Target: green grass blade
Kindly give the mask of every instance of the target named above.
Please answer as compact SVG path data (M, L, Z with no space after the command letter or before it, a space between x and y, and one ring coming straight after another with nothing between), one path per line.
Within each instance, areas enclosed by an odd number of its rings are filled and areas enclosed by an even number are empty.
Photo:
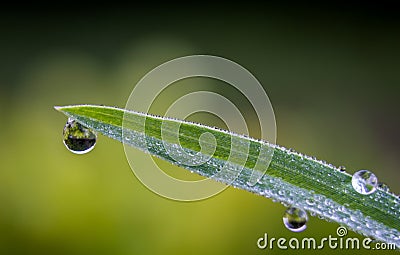
M56 107L57 110L104 135L117 140L174 163L197 173L265 197L306 210L327 220L336 222L366 236L388 243L392 243L400 248L400 198L389 192L379 189L371 195L361 195L352 188L350 175L329 164L266 142L235 134L226 131L188 122L164 118L111 107L88 105L75 105L71 106ZM163 146L162 142L170 143L161 132L161 126L166 124L180 123L179 136L180 146L188 151L200 152L202 148L199 144L200 135L207 132L212 134L217 142L212 155L208 155L213 162L225 162L229 159L231 164L240 164L244 151L249 154L245 155L244 168L239 173L232 170L223 175L216 175L219 169L216 164L205 164L197 166L187 166L174 161ZM273 150L273 157L266 172L255 185L249 185L248 182L259 157L262 149ZM237 157L229 157L232 137L249 148L240 148L236 151ZM142 123L146 124L143 131ZM128 139L124 139L128 133ZM263 165L262 161L258 168Z

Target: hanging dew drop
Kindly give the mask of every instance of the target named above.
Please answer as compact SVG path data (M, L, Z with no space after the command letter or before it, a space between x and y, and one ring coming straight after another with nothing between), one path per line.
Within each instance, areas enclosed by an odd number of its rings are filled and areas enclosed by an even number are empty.
M93 131L79 123L73 119L69 118L63 130L63 142L66 147L70 151L76 154L84 154L90 152L94 147L96 143L97 136Z
M307 212L299 208L291 207L290 208L286 210L283 216L283 222L286 228L293 232L301 232L305 230L306 228L306 224L308 220Z
M367 170L358 170L352 177L352 185L355 190L359 193L364 195L368 195L371 194L376 191L378 184L378 180L376 176L371 172Z

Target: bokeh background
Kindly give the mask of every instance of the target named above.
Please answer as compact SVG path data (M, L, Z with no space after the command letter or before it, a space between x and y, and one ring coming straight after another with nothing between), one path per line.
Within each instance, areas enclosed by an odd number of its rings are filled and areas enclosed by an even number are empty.
M400 89L400 17L394 8L387 3L329 6L229 4L209 5L199 3L195 5L117 6L82 6L60 5L51 7L43 5L3 6L0 12L0 158L0 254L274 254L286 252L278 250L258 250L256 240L267 232L270 237L324 237L335 234L338 225L311 217L307 230L301 233L292 233L283 227L282 218L285 207L261 197L231 188L217 196L200 202L183 203L164 199L147 190L134 176L126 160L122 144L100 135L95 149L87 155L73 155L63 146L61 132L67 118L53 109L54 105L89 103L123 107L136 82L151 69L168 60L190 54L212 54L230 59L242 65L255 75L265 88L275 109L278 143L338 165L344 165L351 174L359 169L370 169L396 193L400 193L398 148L400 140L399 93ZM230 96L245 113L247 108L241 100L204 80L204 87ZM212 125L223 126L221 120L206 114L199 114L190 118ZM159 106L168 105L176 95L171 92L159 100ZM375 253L363 251L341 251L350 254ZM333 254L340 251L325 250ZM302 251L306 254L319 251Z

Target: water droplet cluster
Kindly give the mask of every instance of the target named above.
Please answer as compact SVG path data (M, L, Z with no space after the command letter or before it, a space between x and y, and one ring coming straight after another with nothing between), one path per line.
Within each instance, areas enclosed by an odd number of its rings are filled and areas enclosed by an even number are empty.
M286 206L291 205L285 212L283 219L285 227L294 232L300 232L306 229L306 225L308 218L306 210L313 216L318 216L327 220L333 220L365 235L373 235L379 240L390 242L395 241L400 247L400 232L396 229L390 229L385 225L365 215L361 211L352 209L350 204L340 204L321 194L317 194L312 190L302 189L279 178L272 177L267 173L259 179L256 185L249 185L246 181L251 175L251 169L243 169L235 164L230 164L216 158L212 158L203 165L201 172L195 166L190 170L203 174L208 173L204 176L214 176L216 180L224 182L240 172L240 177L233 180L232 186L242 188L280 202ZM290 153L280 155L281 161L276 162L282 165L292 162L291 171L300 174L304 174L304 170L311 170L316 162L327 168L318 172L313 171L313 175L309 175L311 180L327 186L326 175L336 179L337 185L329 187L335 190L342 185L345 193L357 192L372 199L386 208L392 214L400 218L400 203L396 199L389 201L385 198L394 194L388 194L388 188L385 184L379 183L375 175L367 170L360 170L352 176L345 172L345 167L335 167L322 161L297 153L293 150L288 150L275 145L270 145L281 151L286 151ZM96 142L96 133L70 118L64 128L64 144L72 153L83 154L92 150ZM128 130L124 131L120 128L111 128L106 125L94 123L93 128L115 139L150 152L167 153L159 150L164 147L162 141L154 138L144 139L143 134ZM219 175L215 175L217 169L223 169L225 165L225 170ZM375 192L378 188L387 193ZM334 170L345 173L337 175ZM349 182L351 176L351 186ZM179 165L177 162L171 162Z
M394 239L400 246L400 240L395 238L400 236L400 232L385 225L365 215L360 210L352 209L352 205L339 203L326 196L316 193L312 190L302 189L279 178L275 178L268 175L268 170L255 187L249 187L250 190L263 196L271 198L274 202L280 202L285 205L290 205L296 208L301 208L309 212L313 216L317 216L328 221L334 221L340 224L344 224L350 229L366 236L374 236L379 240L392 243ZM352 185L352 176L346 173L344 167L335 168L330 165L307 156L299 157L298 153L284 149L289 153L280 155L281 160L276 162L282 165L294 163L290 167L293 172L304 175L307 171L312 169L314 163L303 159L310 159L327 167L318 171L313 171L312 175L308 176L309 179L331 188L333 190L340 188L346 194L358 192ZM393 196L393 194L383 193L374 193L377 189L370 188L368 178L366 178L366 185L370 193L364 197L369 198L387 208L389 214L400 216L400 204L397 200L393 200L386 204L381 201L387 201L388 196ZM332 182L332 180L328 180L327 176L335 179L336 185L327 184L326 181ZM383 184L379 186L380 190L387 191L387 188ZM344 173L339 175L334 170ZM286 171L283 167L280 171ZM261 190L257 191L258 187Z

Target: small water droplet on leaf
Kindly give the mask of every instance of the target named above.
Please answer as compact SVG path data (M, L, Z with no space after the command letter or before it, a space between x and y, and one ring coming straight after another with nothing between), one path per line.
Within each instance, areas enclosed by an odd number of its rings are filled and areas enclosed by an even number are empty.
M355 190L359 193L365 195L371 194L376 191L377 186L378 184L378 180L376 176L371 172L367 170L358 170L352 177L352 185Z
M311 206L312 206L316 203L315 202L313 198L307 198L306 201L307 204Z
M293 232L301 232L305 230L306 228L306 224L308 220L308 217L307 212L299 208L291 207L290 208L286 210L283 216L283 221L286 228Z
M382 182L379 182L378 185L379 188L386 192L389 192L389 186L386 184Z
M73 119L69 118L63 130L63 142L68 150L76 154L83 154L87 153L93 149L96 143L97 136L92 130L84 126Z

